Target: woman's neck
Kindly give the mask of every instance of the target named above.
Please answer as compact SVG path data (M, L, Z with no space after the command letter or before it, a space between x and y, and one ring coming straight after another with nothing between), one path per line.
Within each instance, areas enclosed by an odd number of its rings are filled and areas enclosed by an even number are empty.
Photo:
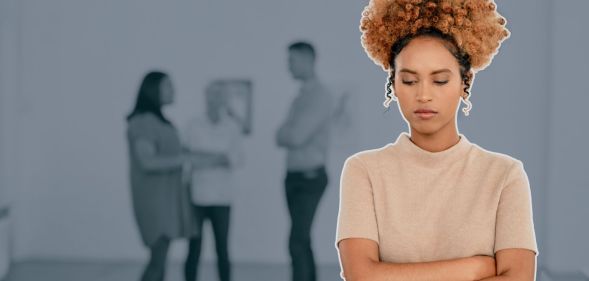
M457 144L460 139L460 137L456 128L445 130L440 130L432 134L423 134L412 128L411 129L411 135L410 139L414 144L423 149L432 152L438 152L443 151Z

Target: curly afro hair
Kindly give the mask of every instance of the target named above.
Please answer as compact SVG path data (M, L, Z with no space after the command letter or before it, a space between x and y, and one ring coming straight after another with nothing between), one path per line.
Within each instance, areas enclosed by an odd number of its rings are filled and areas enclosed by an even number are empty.
M363 46L370 58L387 72L392 70L391 61L391 48L396 41L416 33L423 29L436 29L452 37L457 47L468 55L470 65L473 71L477 72L487 67L498 50L502 41L508 38L510 33L505 26L506 20L496 10L496 5L493 0L371 0L363 11L360 27L362 34L361 41Z

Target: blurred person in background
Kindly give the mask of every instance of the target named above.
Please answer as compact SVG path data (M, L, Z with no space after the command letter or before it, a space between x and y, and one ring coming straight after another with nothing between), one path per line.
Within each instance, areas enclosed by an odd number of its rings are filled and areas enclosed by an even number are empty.
M229 254L229 237L230 215L234 189L236 185L234 178L234 170L244 166L244 159L241 141L243 135L249 133L244 116L238 115L230 105L229 101L230 97L226 91L227 87L223 81L212 81L205 90L206 107L205 116L197 116L189 120L184 133L183 141L188 149L193 152L216 154L226 159L223 163L205 163L197 166L193 166L190 170L190 184L192 197L192 207L194 211L197 228L201 230L206 219L210 222L214 236L217 259L217 268L219 280L226 281L231 280L231 264ZM190 238L187 260L185 267L185 281L197 281L202 239L202 235Z
M329 138L329 126L332 116L334 99L332 93L321 83L316 74L315 69L316 51L309 42L299 41L288 46L288 64L290 72L293 78L301 83L300 91L291 105L285 121L278 130L275 137L277 145L287 151L286 176L284 180L285 190L288 209L291 219L291 225L288 246L291 259L292 273L291 281L316 281L316 266L312 249L311 236L312 223L319 203L328 183L326 168Z
M189 199L189 191L182 183L182 168L192 162L199 164L204 161L224 163L224 158L213 155L189 154L183 151L178 133L175 127L162 113L162 107L174 102L174 91L171 80L167 74L159 71L153 71L146 74L142 81L133 110L127 117L127 137L129 149L131 193L134 214L142 241L150 252L150 258L141 277L141 281L160 281L164 279L167 254L171 239L198 236L198 230L195 226Z

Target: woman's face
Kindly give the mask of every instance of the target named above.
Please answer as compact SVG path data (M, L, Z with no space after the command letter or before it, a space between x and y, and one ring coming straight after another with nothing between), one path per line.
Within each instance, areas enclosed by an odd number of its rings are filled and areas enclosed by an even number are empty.
M455 129L456 115L463 89L463 83L460 75L458 61L444 45L440 39L429 37L418 37L410 41L397 56L395 62L395 75L394 92L397 97L400 110L413 131L421 134L430 135L443 130ZM421 113L420 111L426 112L433 111L433 113Z
M164 77L166 78L163 78L160 84L160 101L162 105L165 105L173 103L174 99L174 90L171 81L168 77Z

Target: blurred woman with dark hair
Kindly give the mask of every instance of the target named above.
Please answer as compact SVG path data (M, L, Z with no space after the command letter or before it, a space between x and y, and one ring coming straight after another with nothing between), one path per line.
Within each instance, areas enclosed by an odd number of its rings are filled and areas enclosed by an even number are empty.
M214 155L184 154L177 130L163 114L161 109L165 105L171 104L174 100L174 92L170 78L167 74L157 71L151 71L144 77L140 87L134 109L127 117L128 126L127 133L130 161L130 174L133 208L135 216L143 243L150 249L150 259L141 277L141 281L164 280L167 253L171 239L182 237L192 237L199 234L194 224L190 208L190 195L187 186L182 184L182 168L187 164L197 164L203 161L223 163L227 161L224 157L219 157Z

